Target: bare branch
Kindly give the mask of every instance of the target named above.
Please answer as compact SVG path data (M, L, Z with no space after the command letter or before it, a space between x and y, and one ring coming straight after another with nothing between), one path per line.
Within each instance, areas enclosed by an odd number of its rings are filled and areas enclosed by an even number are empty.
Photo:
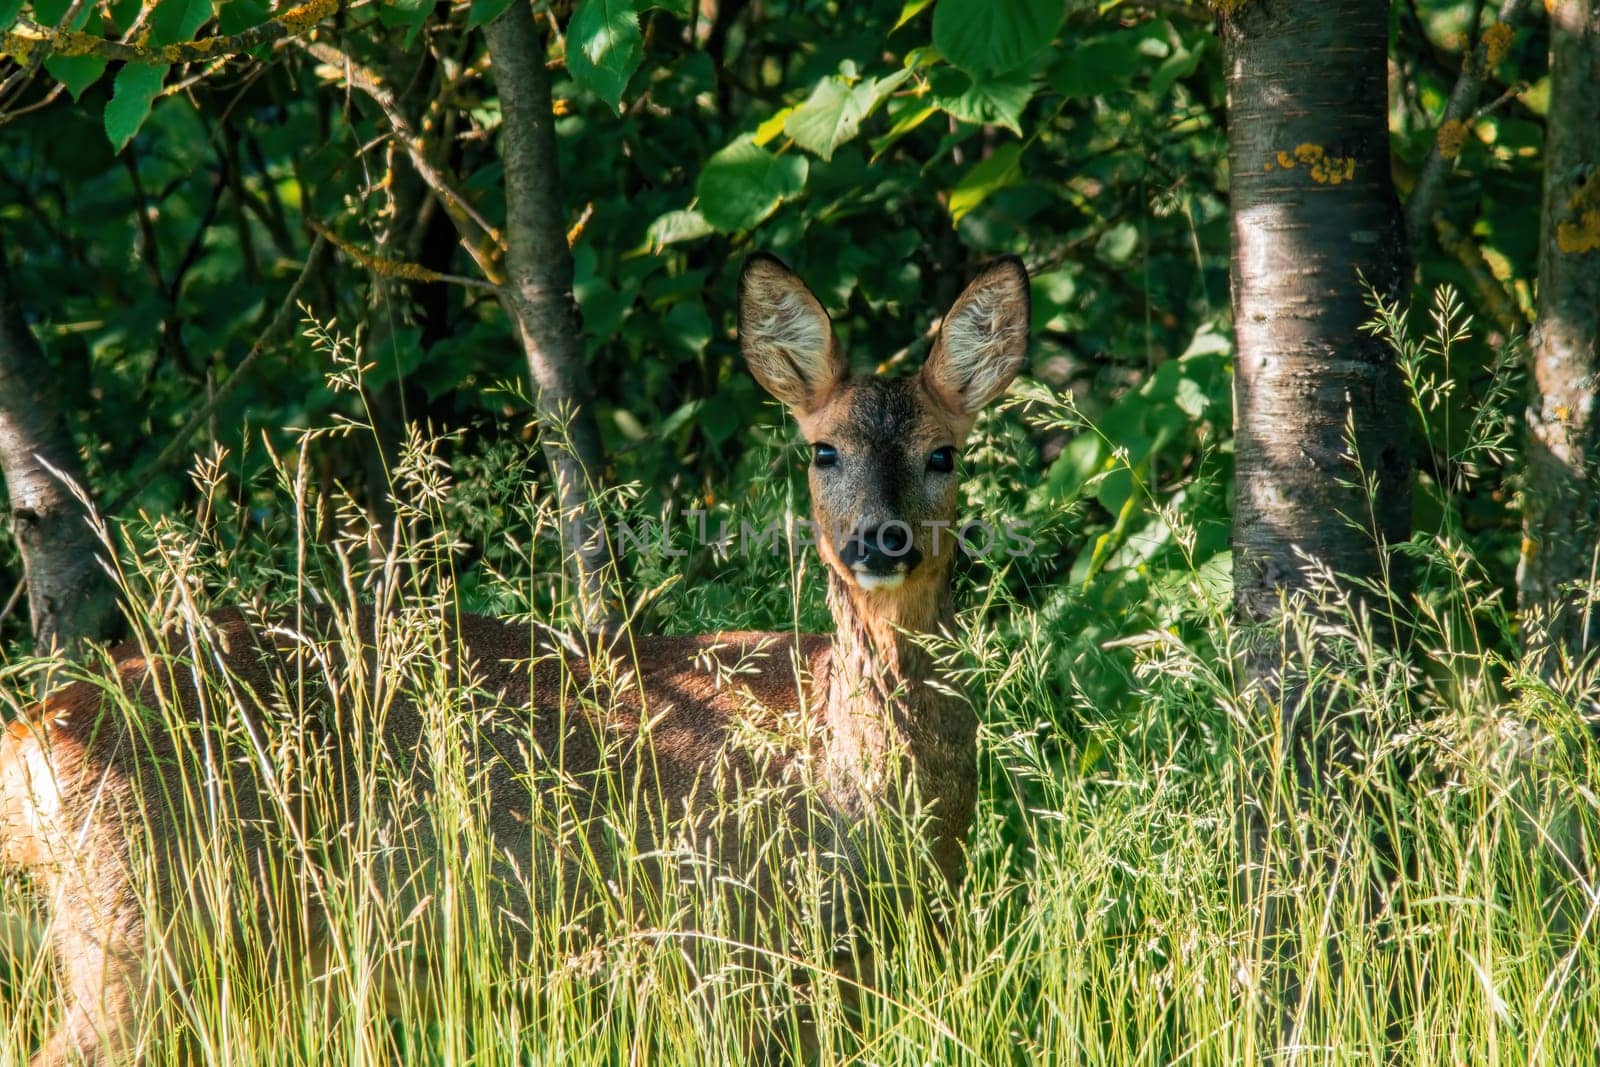
M501 294L501 287L480 279L436 271L415 263L371 253L340 238L324 225L314 221L307 222L317 234L331 243L342 253L381 277L402 281L426 283L444 283Z
M463 245L491 283L498 284L504 280L498 261L505 248L501 235L453 185L422 150L422 141L413 129L398 102L376 74L353 60L348 54L325 42L297 41L301 49L336 72L345 82L371 99L382 111L393 133L405 150L416 172L439 199L456 228Z
M1441 249L1454 258L1467 274L1483 307L1507 337L1515 337L1526 333L1532 324L1523 309L1495 275L1477 243L1442 215L1434 217L1433 224Z
M6 32L0 40L0 56L8 56L26 66L46 58L93 56L113 61L159 64L210 62L220 57L246 54L261 46L304 35L340 10L344 0L309 0L260 24L235 34L206 37L154 47L112 40L76 31L52 31L26 21L19 22L22 30Z
M1495 23L1485 30L1478 45L1465 59L1438 126L1434 143L1424 164L1415 187L1405 207L1405 226L1409 247L1415 252L1430 221L1444 176L1459 153L1472 124L1479 116L1473 113L1487 75L1503 56L1510 42L1510 26L1527 6L1528 0L1503 0Z

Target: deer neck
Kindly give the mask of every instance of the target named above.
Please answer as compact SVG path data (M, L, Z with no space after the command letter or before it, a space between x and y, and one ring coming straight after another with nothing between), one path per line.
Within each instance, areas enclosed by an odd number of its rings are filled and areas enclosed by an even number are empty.
M933 856L952 882L960 877L962 845L972 818L976 783L976 716L969 702L940 682L933 658L915 638L947 627L953 620L948 561L929 561L944 570L895 596L867 593L829 570L829 601L835 620L823 717L827 727L825 761L828 784L839 806L852 815L868 815L878 800L893 799L904 805L912 785L934 833Z

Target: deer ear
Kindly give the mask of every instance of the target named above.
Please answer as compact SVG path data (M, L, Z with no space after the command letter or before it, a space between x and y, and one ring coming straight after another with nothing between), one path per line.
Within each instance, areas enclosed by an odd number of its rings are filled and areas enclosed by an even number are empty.
M1029 343L1031 301L1027 271L1019 259L1009 256L984 269L966 288L945 317L921 376L939 402L957 416L972 416L1004 391L1025 362Z
M776 257L758 252L745 260L739 281L739 337L741 349L752 374L770 394L799 413L818 409L849 372L826 311L804 283Z

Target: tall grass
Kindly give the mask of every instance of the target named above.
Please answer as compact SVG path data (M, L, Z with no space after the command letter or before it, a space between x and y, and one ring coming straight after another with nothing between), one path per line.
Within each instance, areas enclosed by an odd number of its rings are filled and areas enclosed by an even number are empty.
M1130 633L1100 654L1121 665L1129 690L1113 714L1073 687L1049 609L1016 594L996 569L963 575L958 628L932 643L979 706L982 785L966 883L952 899L912 877L865 909L855 968L842 968L818 914L835 874L827 856L785 842L760 795L727 814L745 826L752 864L780 868L789 890L758 910L738 877L679 855L665 891L564 898L541 890L563 858L585 862L573 801L553 774L538 783L553 847L529 857L499 857L486 832L485 791L458 722L469 681L445 671L441 617L465 599L562 623L575 615L544 545L555 529L543 495L505 474L464 489L437 439L414 433L395 472L396 525L379 531L353 502L311 488L312 433L273 462L270 488L231 486L220 452L196 468L206 506L194 515L143 520L115 531L121 583L141 632L174 631L215 712L208 729L110 695L112 711L170 744L185 770L165 812L176 833L135 841L130 855L153 926L143 948L157 981L143 1050L150 1063L708 1063L809 1055L822 1064L1592 1063L1600 1046L1600 896L1592 861L1600 823L1592 676L1546 677L1517 655L1508 613L1449 523L1410 544L1419 595L1372 598L1404 616L1408 638L1396 651L1332 581L1287 612L1282 647L1303 708L1276 708L1233 669L1244 643L1212 570L1171 575L1200 641L1163 629ZM373 605L383 637L372 669L322 678L309 658L305 685L240 714L247 695L217 670L205 610L242 602L280 619L312 601L334 612L333 643L354 642L353 605ZM820 575L803 556L733 555L696 559L697 581L683 584L665 552L632 561L654 618L675 629L818 627ZM60 1003L30 887L13 881L3 890L11 963L4 989L4 1061L23 1063ZM332 796L327 746L309 729L331 686L361 779L351 807L291 819L305 796ZM418 796L379 737L399 693L421 710L429 792ZM1331 720L1344 740L1339 762L1311 781L1297 771L1290 723ZM486 512L517 516L462 590L460 549ZM651 806L616 781L604 833L625 852ZM742 502L764 518L796 506L792 487L774 482ZM22 660L5 668L6 690L22 699L53 666ZM307 961L307 898L326 916L325 958ZM1409 370L1420 405L1428 404L1428 353L1417 345ZM900 835L888 864L917 871L916 843ZM1503 461L1503 442L1477 437L1473 462ZM249 843L271 837L274 867L263 877ZM322 330L318 342L356 374L338 336ZM240 810L234 782L263 799ZM521 884L521 907L507 907L506 881Z

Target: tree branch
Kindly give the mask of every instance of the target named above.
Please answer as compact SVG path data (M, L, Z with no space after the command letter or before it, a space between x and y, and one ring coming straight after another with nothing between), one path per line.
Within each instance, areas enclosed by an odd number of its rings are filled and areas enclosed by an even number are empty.
M1434 217L1433 226L1441 249L1455 258L1470 279L1481 304L1507 337L1515 337L1526 333L1532 324L1523 310L1501 282L1494 274L1477 243L1442 215Z
M1416 185L1405 207L1405 225L1408 245L1415 253L1430 222L1443 178L1460 151L1470 127L1469 119L1488 73L1503 57L1510 44L1510 24L1520 16L1529 0L1503 0L1495 23L1485 30L1477 47L1466 56L1439 123L1434 143L1422 168Z
M440 200L459 233L463 245L491 283L498 284L504 280L498 261L505 248L501 235L453 185L422 151L422 143L394 97L376 74L354 61L350 56L326 42L297 41L298 46L309 55L333 69L351 86L373 100L383 113L394 135L404 148L416 172Z
M25 20L18 23L24 30L6 32L0 40L0 56L8 56L25 65L50 57L94 56L114 61L154 64L172 64L210 61L220 57L246 54L261 46L304 35L343 7L343 0L309 0L261 24L232 35L218 35L153 47L112 40L76 31L52 32Z
M451 284L498 294L502 292L501 287L480 279L436 271L422 265L369 252L340 238L327 227L315 221L308 221L308 225L320 236L335 246L340 252L380 277L401 281Z

